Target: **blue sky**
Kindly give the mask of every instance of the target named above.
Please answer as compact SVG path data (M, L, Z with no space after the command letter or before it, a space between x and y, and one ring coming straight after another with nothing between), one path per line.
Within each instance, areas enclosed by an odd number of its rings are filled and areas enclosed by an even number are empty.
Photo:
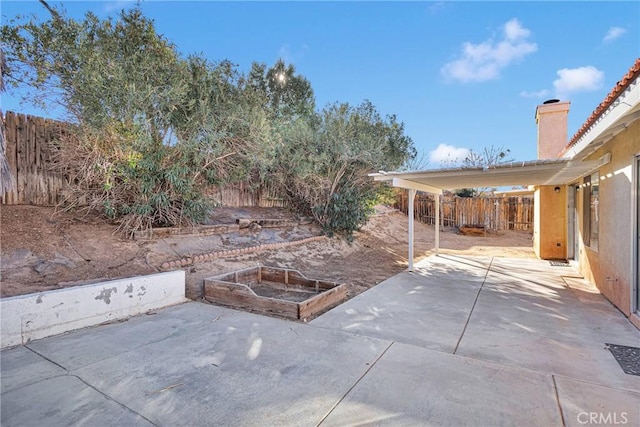
M478 151L491 146L505 146L516 160L535 160L537 131L534 116L537 105L550 98L572 101L569 116L569 138L575 132L640 55L640 2L510 2L459 1L440 2L212 2L144 1L141 6L144 13L155 21L158 31L174 43L182 54L202 53L211 61L228 59L246 71L254 60L272 65L280 57L295 65L298 72L310 80L319 107L337 101L357 104L368 98L385 114L395 114L403 122L418 151L431 159L428 168L440 167L443 159L454 159L470 149ZM89 9L103 18L130 6L131 2L67 1L62 3L70 15L79 18ZM34 12L45 19L48 14L37 1L3 1L1 5L3 22L19 14ZM45 113L27 106L19 106L15 97L4 93L1 109L56 116L54 112Z

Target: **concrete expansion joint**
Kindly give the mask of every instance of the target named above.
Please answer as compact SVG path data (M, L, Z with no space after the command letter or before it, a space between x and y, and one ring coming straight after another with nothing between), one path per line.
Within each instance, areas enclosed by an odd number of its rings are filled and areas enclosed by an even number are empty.
M28 349L30 351L40 357L64 370L65 370L65 375L68 375L70 371L69 369L50 359L32 348L28 344L24 344L24 348Z
M117 404L134 414L135 414L154 426L159 426L148 418L136 411L109 395L94 386L86 381L81 377L75 374L68 373L67 376L76 378L85 385L98 393L108 400L112 401Z
M241 248L226 250L216 251L191 257L186 257L176 260L162 263L161 270L166 270L189 266L194 264L208 261L220 258L224 258L231 257L273 249L295 246L327 239L327 236L313 236L306 238L292 241L275 243L262 244Z
M477 304L480 294L483 289L485 283L493 265L494 257L492 257L487 268L482 282L477 292L472 306L463 328L463 329L455 347L452 354L456 354L464 336L468 326L469 322Z
M330 409L315 426L318 427L323 424L323 423L335 409L342 402L370 371L387 352L396 341L392 341L380 354L368 367L365 371L346 392Z
M564 414L560 400L558 389L556 381L555 375L552 374L551 376L553 384L554 391L556 402L560 416L562 424L563 427L566 427L566 423Z
M555 372L551 374L554 380L559 379L565 379L591 386L595 386L611 390L612 391L621 391L636 394L640 400L640 390L626 385L622 385L612 386L611 384L607 384L601 381L594 381L573 375L569 375L559 374ZM529 369L533 372L546 373L548 374L549 372L537 369Z

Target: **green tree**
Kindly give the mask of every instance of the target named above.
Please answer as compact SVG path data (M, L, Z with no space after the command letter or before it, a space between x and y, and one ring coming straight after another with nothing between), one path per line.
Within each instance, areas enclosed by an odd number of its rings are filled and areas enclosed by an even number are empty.
M251 141L258 141L265 122L239 102L238 74L230 63L210 64L198 57L180 58L174 45L156 32L152 21L143 16L139 8L120 12L116 18L100 19L90 12L80 21L66 17L62 11L57 10L48 21L41 22L34 18L19 18L2 27L3 50L7 53L7 82L28 101L59 102L68 112L71 120L77 124L77 133L62 143L58 164L71 176L73 200L87 199L90 208L98 208L120 222L123 231L130 233L138 229L161 225L166 226L200 221L210 208L203 194L204 183L228 179L252 150Z
M310 82L303 76L296 73L295 67L291 64L287 64L280 58L272 67L267 68L266 64L254 62L247 76L243 79L242 84L248 98L268 112L272 120L290 121L297 118L313 116L315 108L315 98Z
M382 117L368 100L357 107L336 103L317 113L311 83L280 59L271 67L255 62L245 75L228 61L213 63L199 56L180 58L174 45L156 32L152 21L142 15L138 7L103 20L90 13L82 20L69 19L61 10L51 9L51 19L19 18L1 27L3 51L7 53L7 82L28 101L58 102L68 111L77 131L61 142L58 162L72 182L70 204L80 199L118 221L122 230L128 233L153 226L170 226L201 221L210 207L203 193L206 183L222 184L241 179L259 183L266 178L275 180L293 208L313 216L329 232L353 233L365 220L379 188L366 174L379 169L393 170L416 156L414 146L395 116Z
M343 233L350 237L368 218L379 188L367 174L374 170L384 169L391 170L397 168L414 153L411 139L404 135L402 125L392 116L383 119L369 101L355 107L345 104L334 104L325 108L314 117L297 120L287 128L283 136L283 144L277 156L274 176L291 204L299 211L312 215L328 234Z
M129 126L134 125L144 128L157 143L162 143L170 130L169 113L178 107L185 94L185 89L179 82L182 64L174 46L156 32L152 21L144 17L138 8L123 12L115 19L101 20L90 11L81 22L68 18L60 11L50 20L42 22L36 19L19 18L2 27L3 50L7 53L8 70L6 77L10 86L19 88L24 101L40 103L44 108L49 103L59 103L69 114L73 122L98 128L113 121Z

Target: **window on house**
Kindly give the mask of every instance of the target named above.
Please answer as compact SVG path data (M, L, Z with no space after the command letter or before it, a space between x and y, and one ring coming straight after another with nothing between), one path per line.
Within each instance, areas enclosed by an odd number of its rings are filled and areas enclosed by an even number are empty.
M585 178L584 179L583 210L583 238L584 244L592 249L597 250L598 248L599 236L599 173L597 172Z

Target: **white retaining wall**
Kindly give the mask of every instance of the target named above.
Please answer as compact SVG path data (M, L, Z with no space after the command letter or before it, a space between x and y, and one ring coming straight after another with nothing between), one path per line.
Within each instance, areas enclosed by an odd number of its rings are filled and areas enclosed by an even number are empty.
M116 280L105 282L0 299L0 347L3 348L27 343L33 340L63 333L69 331L140 314L155 309L185 302L185 272L181 270Z

